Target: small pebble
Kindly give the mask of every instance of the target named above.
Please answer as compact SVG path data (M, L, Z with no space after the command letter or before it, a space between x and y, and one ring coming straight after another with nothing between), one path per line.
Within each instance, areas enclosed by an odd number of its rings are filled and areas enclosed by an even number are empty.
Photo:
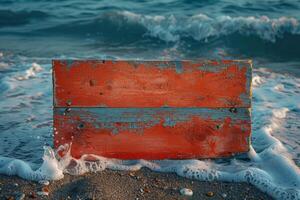
M30 198L36 198L36 194L34 192L30 192L29 195Z
M19 186L18 183L14 183L14 186L17 187Z
M134 177L135 177L135 174L131 172L130 171L129 176Z
M49 193L49 188L46 186L42 188L42 191L48 193Z
M159 182L161 181L157 178L155 178L154 181L158 183Z
M227 197L227 194L226 193L222 193L222 197L225 198Z
M180 191L180 194L183 195L188 196L192 196L193 195L193 191L190 189L186 188L182 188Z
M47 186L49 185L49 181L47 180L41 180L40 179L39 184Z
M150 193L150 190L147 188L145 188L144 191L146 193Z
M214 196L214 193L210 191L206 193L206 196L210 197Z
M48 192L40 191L39 192L38 190L37 195L42 196L48 196L50 194Z
M26 194L22 193L19 195L18 196L16 199L17 200L24 200L25 199L25 195Z

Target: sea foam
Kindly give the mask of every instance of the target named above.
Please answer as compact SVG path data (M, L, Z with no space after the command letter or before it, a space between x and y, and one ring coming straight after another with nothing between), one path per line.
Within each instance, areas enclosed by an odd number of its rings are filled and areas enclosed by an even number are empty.
M132 22L135 22L143 26L148 30L147 34L153 37L156 37L168 42L174 42L186 37L191 37L196 40L201 41L207 41L212 38L216 38L236 33L244 35L255 35L264 40L275 42L277 37L278 38L282 37L284 33L295 34L300 34L300 26L298 20L290 17L270 18L266 16L254 17L255 16L241 17L243 16L233 17L224 15L216 17L211 17L202 13L188 17L176 17L173 15L142 15L127 11L117 13Z
M37 77L36 76L36 74L44 69L41 67L42 66L34 62L29 69L26 70L24 75L17 76L16 79L20 81L27 80L31 78Z

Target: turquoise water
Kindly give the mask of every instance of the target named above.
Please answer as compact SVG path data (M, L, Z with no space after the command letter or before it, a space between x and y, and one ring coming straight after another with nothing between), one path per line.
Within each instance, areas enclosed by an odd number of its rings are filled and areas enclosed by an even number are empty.
M158 171L173 171L183 176L203 180L244 181L249 182L278 199L297 199L300 195L300 117L300 1L295 0L241 1L226 0L218 1L165 0L155 1L89 1L1 0L0 6L0 173L9 174L17 174L24 178L37 180L43 178L52 179L61 178L63 173L80 174L91 170L108 168L125 169L130 170L145 166ZM53 134L52 125L52 89L51 62L52 58L61 59L194 59L202 58L217 59L253 59L254 66L253 79L253 100L252 119L253 123L252 142L253 149L246 158L239 158L216 161L156 161L150 162L144 161L124 162L99 158L99 164L92 169L87 167L83 159L77 161L77 168L71 169L66 168L71 158L55 159L51 150Z

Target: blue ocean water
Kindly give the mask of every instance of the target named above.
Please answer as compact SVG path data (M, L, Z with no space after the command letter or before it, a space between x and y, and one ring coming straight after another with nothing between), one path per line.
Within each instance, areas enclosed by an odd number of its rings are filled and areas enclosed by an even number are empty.
M91 170L108 168L123 169L137 169L143 166L159 171L173 171L180 175L201 180L243 181L251 183L278 199L300 199L300 34L300 0L158 0L154 1L142 0L131 1L127 0L88 0L84 1L74 0L57 0L53 1L39 0L0 0L0 159L0 173L15 174L28 179L59 179L63 173L79 174ZM52 113L52 91L51 62L52 58L61 59L160 59L252 59L254 64L253 81L253 99L252 118L253 122L252 149L248 158L236 158L223 161L199 161L195 160L183 161L138 161L130 163L99 158L101 164L92 169L87 167L83 160L77 160L78 167L71 170L66 167L71 158L57 160L49 147L53 146Z

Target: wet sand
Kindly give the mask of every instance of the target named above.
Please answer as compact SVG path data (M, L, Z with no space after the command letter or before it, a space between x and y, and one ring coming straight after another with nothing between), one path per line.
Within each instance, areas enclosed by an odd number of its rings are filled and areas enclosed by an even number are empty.
M213 199L248 200L253 199L257 200L261 199L266 200L272 198L247 183L208 182L202 182L180 177L175 174L169 173L159 173L151 171L147 169L143 169L135 172L106 170L98 173L90 173L79 176L66 175L62 180L53 181L47 186L41 183L33 182L24 180L17 177L0 175L0 199L51 199L55 200L70 199L74 200L79 199L83 200L94 199L132 200L151 199ZM180 194L181 188L188 188L193 190L193 196L185 196ZM37 194L41 191L48 192L48 196L44 196Z

